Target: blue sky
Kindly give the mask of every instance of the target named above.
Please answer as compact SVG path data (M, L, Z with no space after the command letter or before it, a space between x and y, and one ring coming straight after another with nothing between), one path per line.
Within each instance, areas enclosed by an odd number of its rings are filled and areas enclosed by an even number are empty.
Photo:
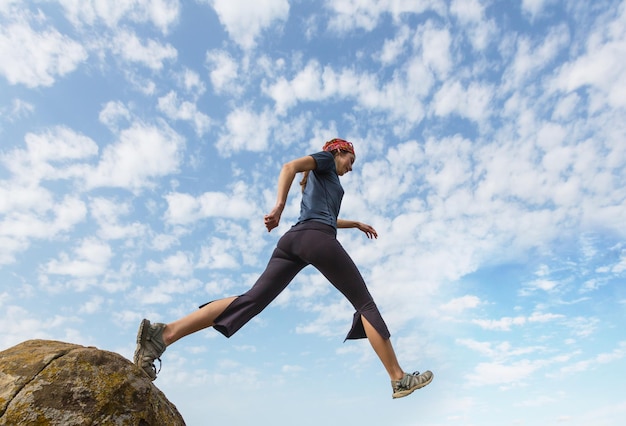
M279 236L298 219L299 192L295 182L279 229L267 234L262 217L273 206L278 173L284 161L318 151L326 140L339 136L355 143L357 158L353 172L341 178L346 191L341 217L373 224L380 236L372 242L356 230L339 230L338 238L357 262L389 326L401 364L407 371L432 369L435 381L410 397L393 401L385 372L366 341L344 342L353 310L316 270L307 268L269 308L229 340L208 329L169 347L156 385L176 404L190 426L228 420L229 425L275 424L443 425L617 425L626 415L623 379L626 339L622 328L626 311L626 35L626 1L365 1L210 0L42 1L3 1L0 9L0 350L36 337L92 345L132 358L137 325L143 317L168 323L209 300L244 292L262 271Z

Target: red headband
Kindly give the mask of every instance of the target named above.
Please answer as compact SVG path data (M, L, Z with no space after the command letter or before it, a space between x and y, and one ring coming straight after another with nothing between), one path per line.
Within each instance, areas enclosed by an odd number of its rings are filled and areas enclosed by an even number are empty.
M355 155L354 147L352 143L339 138L335 138L325 143L323 147L323 151L332 151L336 150L345 151L351 153Z

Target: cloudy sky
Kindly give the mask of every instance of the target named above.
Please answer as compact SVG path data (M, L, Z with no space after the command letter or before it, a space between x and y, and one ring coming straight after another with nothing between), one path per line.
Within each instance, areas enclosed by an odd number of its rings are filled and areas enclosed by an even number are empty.
M327 0L128 0L120 3L101 0L1 0L0 13L0 350L36 337L92 345L132 358L137 325L143 317L166 323L196 309L200 303L245 291L262 271L278 238L298 219L299 193L295 183L280 228L267 234L262 219L274 204L278 172L285 161L315 152L331 137L352 140L358 153L354 171L341 179L346 191L341 217L373 224L380 236L372 242L356 230L339 230L338 238L357 262L389 326L403 368L408 371L431 369L436 377L430 386L402 400L392 400L388 377L366 341L343 341L354 312L314 268L307 268L269 308L229 340L210 329L188 337L168 349L156 384L180 410L190 426L210 423L298 425L617 425L626 415L623 374L626 369L626 119L626 1L530 0Z

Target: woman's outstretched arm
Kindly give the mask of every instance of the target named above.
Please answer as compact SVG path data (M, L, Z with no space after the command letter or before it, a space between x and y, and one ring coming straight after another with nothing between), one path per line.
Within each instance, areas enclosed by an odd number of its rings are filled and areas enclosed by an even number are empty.
M361 222L351 220L337 219L337 228L357 228L366 234L367 238L377 238L377 233L375 229L371 225L365 224Z

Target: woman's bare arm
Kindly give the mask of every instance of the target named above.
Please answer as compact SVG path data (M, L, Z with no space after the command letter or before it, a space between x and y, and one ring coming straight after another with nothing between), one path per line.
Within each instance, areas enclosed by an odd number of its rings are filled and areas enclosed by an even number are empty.
M366 234L367 238L377 238L377 233L375 229L371 226L367 224L360 222L352 220L337 219L337 228L357 228Z
M265 225L269 232L278 226L280 218L286 204L289 191L297 173L314 170L316 167L316 162L312 156L306 156L291 161L284 164L279 175L277 190L277 200L275 205L271 212L264 216Z

